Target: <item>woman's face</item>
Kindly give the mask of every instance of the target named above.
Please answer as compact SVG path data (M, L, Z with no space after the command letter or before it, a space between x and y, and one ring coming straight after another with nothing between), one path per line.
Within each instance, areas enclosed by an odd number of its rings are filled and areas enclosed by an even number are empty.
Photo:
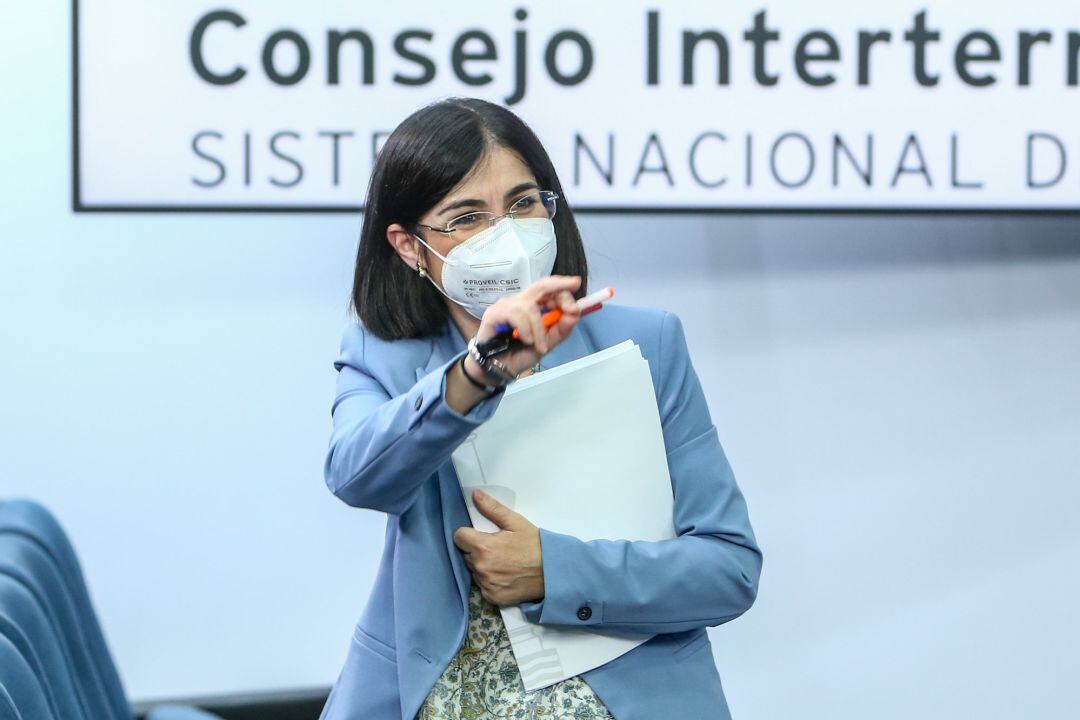
M443 228L451 219L472 211L484 211L499 214L505 213L517 198L530 191L545 189L539 188L532 172L516 153L504 147L496 145L489 149L467 177L418 220L421 224ZM428 250L402 225L395 223L387 228L387 238L398 254L415 272L417 259L436 283L442 287L442 261L433 253ZM445 233L423 228L419 228L420 237L440 254L446 256L461 240Z

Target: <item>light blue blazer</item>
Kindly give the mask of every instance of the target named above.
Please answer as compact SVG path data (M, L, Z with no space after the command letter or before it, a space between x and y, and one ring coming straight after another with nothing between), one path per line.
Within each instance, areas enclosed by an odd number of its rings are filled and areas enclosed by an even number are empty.
M546 597L519 605L530 619L541 624L657 635L616 659L581 675L618 720L697 720L730 718L706 629L744 614L755 600L762 560L742 497L720 443L688 352L680 318L662 310L613 304L582 318L571 335L540 361L545 369L632 338L648 360L658 403L674 496L674 525L678 537L662 541L588 540L539 528ZM386 342L356 323L346 329L341 345L331 439L325 463L325 480L330 490L346 504L387 513L385 544L373 590L355 628L347 658L321 715L321 720L412 720L427 694L465 639L470 574L451 536L457 528L472 525L449 455L473 429L492 416L503 395L487 397L463 416L445 403L445 372L466 350L466 343L450 320L435 336Z

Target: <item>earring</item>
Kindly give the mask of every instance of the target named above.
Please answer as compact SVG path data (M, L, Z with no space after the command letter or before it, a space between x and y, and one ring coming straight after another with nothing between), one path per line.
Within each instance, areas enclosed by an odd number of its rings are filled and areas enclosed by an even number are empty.
M421 277L424 277L425 273L425 270L421 267L420 262L421 261L417 260L416 267L417 274Z

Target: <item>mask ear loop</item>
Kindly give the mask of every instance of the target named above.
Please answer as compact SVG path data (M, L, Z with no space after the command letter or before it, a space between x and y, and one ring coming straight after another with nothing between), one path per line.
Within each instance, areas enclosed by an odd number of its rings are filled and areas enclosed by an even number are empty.
M430 251L435 255L441 259L444 263L449 262L447 258L439 253L427 243L422 238L415 234L413 234L413 237L426 247Z
M468 310L469 308L468 304L462 302L448 295L434 280L431 275L427 273L426 269L421 267L418 258L417 263L417 271L420 276L425 278L445 297L449 300ZM421 243L430 251L446 263L446 258L436 251L421 238L413 233L413 237Z

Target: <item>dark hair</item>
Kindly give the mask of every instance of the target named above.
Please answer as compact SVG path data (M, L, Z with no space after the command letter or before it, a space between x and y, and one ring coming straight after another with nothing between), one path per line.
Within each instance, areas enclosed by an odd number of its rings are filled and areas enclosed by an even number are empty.
M449 316L442 295L423 277L403 263L385 236L388 226L397 222L416 232L416 223L470 173L478 161L495 145L515 151L531 170L541 189L554 191L559 194L558 209L553 220L557 241L557 252L552 274L581 276L582 282L574 297L583 297L587 292L587 262L580 234L550 158L533 131L514 113L499 105L475 98L451 97L434 102L409 115L389 136L378 155L370 178L354 274L352 307L363 324L378 337L388 340L427 335L438 330Z

